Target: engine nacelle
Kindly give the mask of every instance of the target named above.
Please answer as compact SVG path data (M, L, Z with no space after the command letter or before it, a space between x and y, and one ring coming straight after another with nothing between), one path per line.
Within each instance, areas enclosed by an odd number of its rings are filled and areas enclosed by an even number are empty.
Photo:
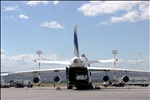
M102 80L103 78L103 81L107 82L109 80L109 76L105 75L106 76L103 76Z
M126 83L127 82L129 81L129 77L126 75L125 74L122 78L121 77L122 81Z
M53 82L59 83L61 80L60 76L54 76L53 80L55 81Z
M40 83L41 80L40 77L34 77L33 80L34 83Z

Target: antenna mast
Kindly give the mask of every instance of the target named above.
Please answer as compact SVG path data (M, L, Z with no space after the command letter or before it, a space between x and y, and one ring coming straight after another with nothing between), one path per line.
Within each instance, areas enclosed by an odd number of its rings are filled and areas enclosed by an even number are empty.
M116 63L117 59L116 58L116 54L118 54L118 51L117 50L113 50L112 53L114 56L114 68L116 68ZM116 85L116 71L114 71L114 85Z

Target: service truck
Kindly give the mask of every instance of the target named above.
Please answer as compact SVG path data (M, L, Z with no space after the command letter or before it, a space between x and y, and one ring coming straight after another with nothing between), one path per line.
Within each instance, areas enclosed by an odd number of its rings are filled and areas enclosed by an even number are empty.
M11 87L22 88L26 87L31 88L33 87L33 83L27 80L23 81L24 80L11 80L10 83Z
M119 84L129 85L138 86L145 86L145 87L149 86L149 78L147 77L129 77L129 81L127 83L123 83L121 77L118 77L118 80Z

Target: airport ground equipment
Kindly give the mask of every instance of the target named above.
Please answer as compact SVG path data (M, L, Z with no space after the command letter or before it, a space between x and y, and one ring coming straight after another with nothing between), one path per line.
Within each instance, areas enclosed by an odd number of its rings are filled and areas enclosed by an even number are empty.
M3 77L1 77L0 86L2 88L9 88L10 86L10 84L5 82Z
M11 79L10 84L11 87L22 88L26 87L31 88L33 87L33 83L27 80L23 81L24 80L12 80Z
M9 88L10 86L10 84L8 83L1 83L0 86L2 88Z
M147 77L130 77L129 81L124 85L140 86L145 86L145 87L149 86L149 78ZM120 76L119 79L119 83L122 83L120 79Z

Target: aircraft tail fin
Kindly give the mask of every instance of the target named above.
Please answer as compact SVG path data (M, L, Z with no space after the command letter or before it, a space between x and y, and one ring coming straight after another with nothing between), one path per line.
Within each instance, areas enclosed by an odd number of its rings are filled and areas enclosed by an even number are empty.
M77 29L77 22L74 28L74 55L77 57L81 56L79 54L79 52L78 42L78 38L77 34L78 36Z

